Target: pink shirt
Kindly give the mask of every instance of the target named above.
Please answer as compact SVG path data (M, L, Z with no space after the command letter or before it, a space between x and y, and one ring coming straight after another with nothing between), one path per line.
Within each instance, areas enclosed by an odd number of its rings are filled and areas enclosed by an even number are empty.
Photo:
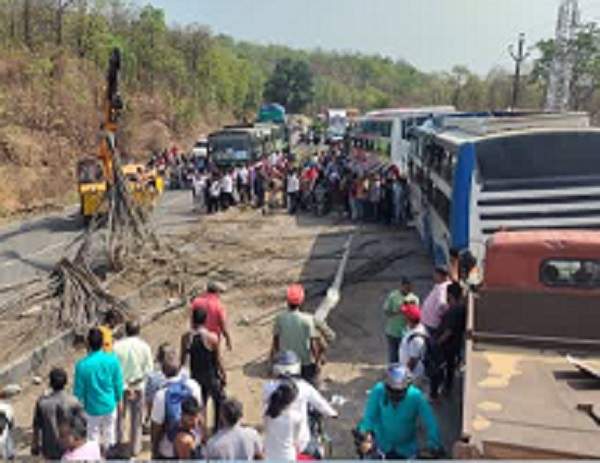
M421 322L427 327L435 329L439 327L443 315L447 308L447 288L451 282L449 281L435 285L424 301L421 307Z
M201 309L205 310L207 314L207 318L204 326L210 331L221 337L225 325L226 317L226 312L224 307L221 302L218 294L206 293L192 301L192 309L195 310Z
M67 461L98 461L102 460L99 444L94 441L89 441L84 444L76 449L67 452L63 455L62 460Z

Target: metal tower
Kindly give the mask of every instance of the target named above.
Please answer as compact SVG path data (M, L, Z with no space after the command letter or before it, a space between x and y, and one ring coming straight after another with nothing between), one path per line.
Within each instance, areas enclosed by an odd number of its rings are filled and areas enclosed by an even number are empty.
M555 40L557 51L551 67L546 105L546 109L556 111L569 109L570 97L570 88L572 77L574 64L572 54L569 49L570 41L576 37L578 27L580 23L580 13L578 0L562 0L559 9Z

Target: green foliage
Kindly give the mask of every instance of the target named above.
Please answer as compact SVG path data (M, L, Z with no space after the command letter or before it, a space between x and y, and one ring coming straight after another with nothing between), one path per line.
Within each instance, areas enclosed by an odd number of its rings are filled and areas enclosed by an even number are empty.
M362 54L296 50L283 46L264 46L236 40L224 35L214 36L207 27L196 24L180 27L167 26L163 10L150 5L139 8L129 0L30 0L32 64L26 71L49 76L42 60L56 52L58 7L63 4L62 27L63 47L71 57L77 57L84 68L103 74L111 49L116 46L122 50L124 90L150 93L168 105L171 111L165 116L179 132L193 127L198 117L205 114L233 114L239 119L251 117L264 100L282 103L291 112L320 112L329 107L355 107L363 111L379 107L452 104L463 110L504 109L510 105L512 77L507 71L495 70L485 77L479 76L460 66L447 73L423 73L404 61ZM595 91L588 100L590 75L595 89L599 75L598 29L590 26L584 29L573 45L578 50L577 81L578 101L588 104L596 98ZM0 43L8 51L25 49L23 0L0 0ZM541 104L554 51L553 41L539 43L542 56L536 63L528 83L524 81L521 93L522 104L534 108Z
M265 85L264 95L268 101L281 104L293 113L299 113L303 111L307 105L313 101L314 95L314 78L313 73L307 61L284 58L277 62L271 76Z

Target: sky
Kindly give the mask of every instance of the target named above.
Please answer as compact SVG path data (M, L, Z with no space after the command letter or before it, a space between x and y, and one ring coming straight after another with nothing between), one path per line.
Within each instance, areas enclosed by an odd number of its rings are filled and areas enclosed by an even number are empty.
M326 50L351 51L385 55L395 59L403 59L426 72L449 70L455 65L465 65L479 74L484 74L499 66L512 69L513 65L508 50L509 44L516 42L520 32L525 32L528 45L533 46L537 41L554 36L559 0L134 0L139 4L150 3L165 10L168 22L182 24L197 23L209 26L213 32L227 34L239 39L265 44L284 44L295 48L312 49L319 47ZM583 20L600 20L600 0L580 0Z

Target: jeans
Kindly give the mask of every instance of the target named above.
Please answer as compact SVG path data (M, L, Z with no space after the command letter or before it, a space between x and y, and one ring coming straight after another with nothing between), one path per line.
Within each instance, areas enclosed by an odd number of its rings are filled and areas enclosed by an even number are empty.
M288 193L287 196L288 200L287 201L288 211L290 215L294 215L296 212L298 207L299 199L299 192L295 192L291 193Z
M216 379L203 383L199 383L200 385L203 403L206 415L208 400L210 397L213 401L214 415L214 432L218 430L220 422L220 410L221 404L225 399L225 394L220 380Z
M123 401L123 413L119 414L117 421L117 440L119 444L123 444L125 431L125 425L128 421L129 427L129 443L133 456L137 456L142 451L142 426L144 414L144 404L145 402L143 390L132 390L125 393Z
M397 364L399 361L399 350L402 338L395 337L387 334L388 350L388 360L389 364Z

